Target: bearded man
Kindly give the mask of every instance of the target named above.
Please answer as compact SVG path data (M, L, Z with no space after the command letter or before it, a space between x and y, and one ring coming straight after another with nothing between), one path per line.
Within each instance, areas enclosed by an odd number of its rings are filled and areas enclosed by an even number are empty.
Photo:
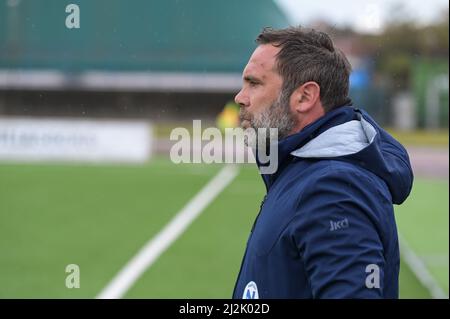
M258 44L243 72L243 87L234 99L240 106L241 126L246 129L278 128L277 169L274 174L262 174L267 192L249 237L233 294L233 298L398 298L399 246L393 204L401 204L408 196L412 188L413 176L407 152L404 147L385 131L364 110L353 107L349 95L349 79L351 67L345 55L335 47L327 34L315 30L295 27L280 30L266 29L256 38Z

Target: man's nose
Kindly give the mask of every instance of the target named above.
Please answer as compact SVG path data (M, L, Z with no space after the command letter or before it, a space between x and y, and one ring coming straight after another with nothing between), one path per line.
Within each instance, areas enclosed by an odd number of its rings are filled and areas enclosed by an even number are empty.
M235 97L235 102L242 107L250 106L249 105L249 100L247 96L243 93L243 90L240 90Z

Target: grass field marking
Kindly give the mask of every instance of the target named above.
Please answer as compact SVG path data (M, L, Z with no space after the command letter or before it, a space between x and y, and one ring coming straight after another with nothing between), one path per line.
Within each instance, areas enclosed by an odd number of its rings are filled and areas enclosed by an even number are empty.
M424 260L427 265L435 266L436 267L448 267L449 258L449 254L441 254L435 253L437 254L421 254L419 257L423 260Z
M169 223L136 254L102 291L96 298L99 299L114 299L121 298L136 281L158 258L187 228L212 201L232 182L239 172L239 168L233 165L227 165L220 170L218 174L209 181L184 207Z
M432 275L431 275L423 261L419 258L417 254L411 249L405 239L398 233L399 239L400 251L403 259L414 274L420 282L429 292L434 299L448 299L448 297Z

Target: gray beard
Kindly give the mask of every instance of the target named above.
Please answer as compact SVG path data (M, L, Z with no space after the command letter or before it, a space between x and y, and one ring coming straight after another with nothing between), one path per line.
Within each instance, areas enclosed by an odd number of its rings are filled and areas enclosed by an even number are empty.
M254 148L258 145L259 147L263 146L267 146L290 135L297 122L290 110L289 105L289 96L282 92L274 103L261 113L251 117L250 123L250 127L255 131L257 138L251 134L245 136L245 144L250 147ZM270 128L277 129L277 134L274 134L274 130L270 130ZM245 116L245 112L241 112L241 118ZM257 129L265 129L265 134Z

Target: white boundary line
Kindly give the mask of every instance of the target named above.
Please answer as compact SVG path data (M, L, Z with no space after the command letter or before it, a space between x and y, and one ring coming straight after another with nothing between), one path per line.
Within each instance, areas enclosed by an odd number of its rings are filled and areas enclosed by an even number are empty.
M181 211L153 238L130 260L96 298L99 299L114 299L121 298L135 282L158 258L187 228L214 199L231 183L238 174L239 170L237 166L227 165L219 171L219 173L207 183L197 195L189 201Z
M399 240L400 250L402 256L404 260L420 282L429 292L434 299L448 299L447 295L440 286L435 279L430 273L424 262L422 260L409 246L404 238L398 233Z

